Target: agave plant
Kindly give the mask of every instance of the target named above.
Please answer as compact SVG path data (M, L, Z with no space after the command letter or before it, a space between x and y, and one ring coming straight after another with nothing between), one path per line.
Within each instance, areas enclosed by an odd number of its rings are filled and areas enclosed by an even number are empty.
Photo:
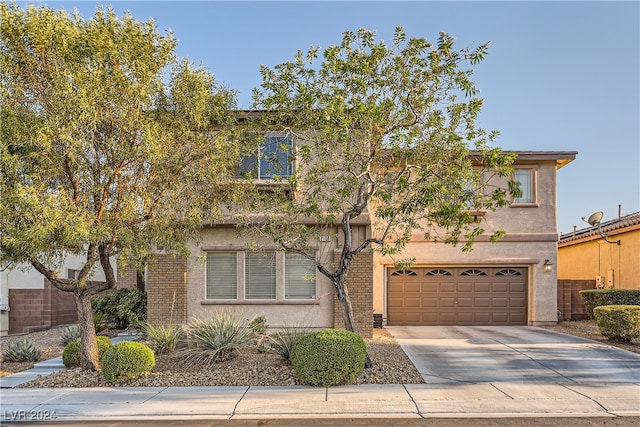
M65 346L71 342L81 337L81 332L79 324L74 324L68 326L63 329L61 336L62 340L62 344Z
M41 356L41 352L35 346L32 342L24 339L13 342L3 353L3 360L6 362L35 362L39 360Z
M209 319L201 319L195 318L188 323L188 340L190 357L206 365L212 364L219 360L225 360L233 357L241 348L253 345L254 334L244 318L232 310L219 310Z

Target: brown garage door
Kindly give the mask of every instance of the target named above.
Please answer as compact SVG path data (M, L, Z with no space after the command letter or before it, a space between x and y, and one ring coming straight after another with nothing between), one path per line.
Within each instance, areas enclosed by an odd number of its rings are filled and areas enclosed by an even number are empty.
M527 321L526 286L526 268L502 267L420 267L407 270L397 270L389 269L387 285L387 320L389 325L525 325Z

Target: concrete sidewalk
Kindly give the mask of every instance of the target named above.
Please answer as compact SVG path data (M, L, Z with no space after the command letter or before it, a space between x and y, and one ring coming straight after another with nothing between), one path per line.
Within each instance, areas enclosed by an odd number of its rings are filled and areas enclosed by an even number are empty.
M473 418L506 417L640 417L640 385L619 383L594 386L560 384L539 386L528 384L501 383L497 384L476 384L366 385L323 388L302 386L282 387L138 387L33 389L27 388L4 389L0 390L2 422L51 420L62 421L146 420L195 419L258 419L309 418L430 418L466 417Z
M441 418L535 418L572 417L607 418L623 417L633 423L640 413L639 355L605 347L592 341L561 336L528 328L472 331L458 328L458 332L449 330L440 338L432 328L426 332L413 329L405 331L393 330L402 346L427 380L427 384L360 385L324 388L303 386L281 387L238 386L234 387L122 387L36 389L12 387L63 367L60 358L40 363L33 370L0 378L0 420L2 424L25 421L128 421L169 420L342 419L398 419L413 420ZM453 332L466 334L464 338L454 339ZM113 340L133 339L129 336Z

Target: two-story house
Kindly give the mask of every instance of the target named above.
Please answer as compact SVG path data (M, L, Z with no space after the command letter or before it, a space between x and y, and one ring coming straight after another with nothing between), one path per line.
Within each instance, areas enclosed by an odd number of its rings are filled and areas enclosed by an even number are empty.
M478 212L478 220L483 222L488 234L503 229L507 234L496 244L481 236L470 253L462 253L459 247L426 241L417 233L402 254L406 257L415 258L416 262L410 270L396 271L394 260L371 251L360 253L352 265L347 282L359 331L366 337L372 334L373 314L381 314L388 325L540 325L556 323L557 197L557 170L576 158L577 152L523 151L516 153L515 177L521 184L522 196L512 201L511 205L493 212ZM190 257L178 257L158 251L154 265L148 267L146 279L148 298L149 321L153 323L185 322L192 317L205 317L221 307L231 307L242 312L247 319L264 315L271 328L301 326L316 328L342 327L340 311L335 301L333 286L327 278L315 272L313 263L298 254L277 251L277 246L266 241L255 250L249 237L238 237L233 221L221 221L203 226L199 238L190 244ZM268 134L261 154L243 161L241 168L259 181L269 182L273 159L287 162L281 147L296 143L283 135ZM318 258L328 261L335 260L342 243L332 233L312 242ZM366 218L355 224L355 237L363 239L371 235L371 225ZM287 171L298 166L293 162L279 169Z

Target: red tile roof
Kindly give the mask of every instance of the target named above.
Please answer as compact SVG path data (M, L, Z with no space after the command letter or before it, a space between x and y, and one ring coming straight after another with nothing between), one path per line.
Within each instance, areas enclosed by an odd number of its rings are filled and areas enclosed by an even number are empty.
M635 212L624 216L603 222L600 225L600 229L605 235L621 233L632 227L635 229L640 227L640 212ZM560 243L568 242L594 236L599 236L598 226L591 226L573 232L564 234L560 236Z

